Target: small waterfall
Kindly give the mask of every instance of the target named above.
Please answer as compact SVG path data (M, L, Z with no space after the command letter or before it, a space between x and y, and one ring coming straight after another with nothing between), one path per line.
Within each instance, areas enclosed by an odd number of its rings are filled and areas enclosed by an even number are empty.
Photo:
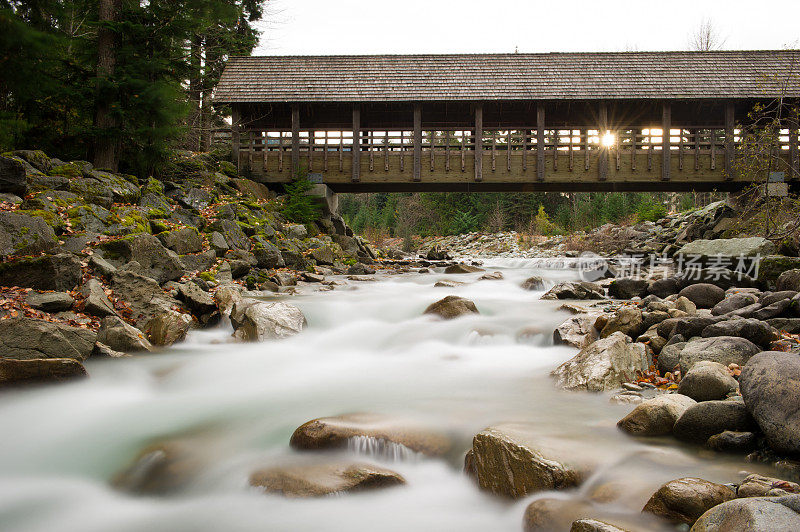
M403 445L383 439L367 436L356 436L350 438L348 442L348 450L358 455L362 455L395 462L417 460L420 455L407 447Z

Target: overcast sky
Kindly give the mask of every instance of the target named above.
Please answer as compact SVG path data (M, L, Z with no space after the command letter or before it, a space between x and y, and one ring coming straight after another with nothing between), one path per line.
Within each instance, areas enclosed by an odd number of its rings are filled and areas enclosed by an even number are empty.
M706 18L712 21L727 49L777 49L800 46L800 0L443 0L269 0L267 20L263 25L264 35L256 54L342 54L514 52L588 51L687 50L690 36Z

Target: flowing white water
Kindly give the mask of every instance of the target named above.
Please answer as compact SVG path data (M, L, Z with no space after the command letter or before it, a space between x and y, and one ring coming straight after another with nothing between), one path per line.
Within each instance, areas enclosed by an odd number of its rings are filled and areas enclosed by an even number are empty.
M540 292L523 291L518 285L530 275L541 274L551 283L575 277L575 271L535 269L542 264L521 260L488 261L485 267L505 273L503 281L482 281L455 288L432 288L437 279L472 281L481 275L405 274L290 298L307 315L310 328L292 339L248 345L230 342L230 328L193 333L185 343L161 353L121 360L88 360L90 379L78 383L0 394L0 531L79 531L450 530L519 530L526 501L509 502L481 492L462 472L462 458L476 432L498 422L534 422L543 436L565 445L584 442L603 465L583 487L562 496L583 501L605 484L622 485L623 496L597 509L634 520L649 495L665 480L690 475L730 483L744 466L740 459L705 455L668 441L636 441L619 433L614 424L633 407L609 405L607 395L563 392L554 389L547 373L577 350L551 344L552 330L569 315L558 310L559 302L539 301ZM385 465L406 477L406 487L303 501L264 494L248 486L248 475L256 469L304 459L287 445L293 429L310 419L352 412L374 412L414 417L454 435L456 451L444 459L432 459L366 439L354 441L344 454ZM186 437L203 446L210 460L200 476L179 494L163 497L138 497L114 490L109 482L146 444ZM451 293L474 300L482 315L443 322L421 314L427 305ZM644 520L642 530L657 526Z

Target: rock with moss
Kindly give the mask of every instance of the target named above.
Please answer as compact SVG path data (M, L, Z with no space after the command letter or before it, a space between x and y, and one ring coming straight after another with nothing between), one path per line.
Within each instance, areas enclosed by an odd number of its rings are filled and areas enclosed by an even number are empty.
M24 196L27 192L27 183L25 169L22 163L10 157L0 156L0 193L9 193Z
M6 358L21 360L60 358L69 358L82 361L89 357L95 344L96 334L90 330L34 318L14 318L0 321L0 353Z
M226 243L232 249L250 250L251 244L249 239L244 233L238 223L234 221L225 219L220 219L210 224L208 229L219 233L223 236Z
M82 278L82 269L80 261L71 254L59 254L57 255L47 255L31 259L22 259L0 264L0 286L15 286L42 290L69 291L75 288L80 282Z
M40 150L19 150L8 153L13 157L17 157L27 162L37 170L45 174L49 173L52 167L51 159L46 154L46 153Z
M99 205L106 208L110 208L113 202L113 195L99 180L91 178L80 178L70 181L69 190L85 199L89 203Z
M12 255L30 255L54 250L58 244L54 230L42 217L14 212L0 212L0 257Z
M91 205L81 205L73 207L67 210L67 217L74 231L88 231L98 233L102 233L106 231L113 218L112 212L98 205L89 204Z
M102 244L100 248L112 259L116 258L128 262L135 261L143 268L147 275L161 284L180 279L184 273L184 266L176 253L165 248L155 236L148 234L139 234Z
M800 268L800 257L789 257L778 255L771 255L762 258L759 264L758 276L758 280L768 286L774 289L780 275L787 271Z
M89 163L73 162L62 164L63 165L54 166L49 173L52 176L58 176L70 179L77 179L83 177L85 165Z
M112 211L113 216L109 221L109 226L104 233L112 236L122 236L149 232L150 226L147 209L142 207L135 207L115 206Z
M192 227L185 227L176 230L163 232L156 235L163 245L181 255L202 252L203 245L203 241L197 229Z

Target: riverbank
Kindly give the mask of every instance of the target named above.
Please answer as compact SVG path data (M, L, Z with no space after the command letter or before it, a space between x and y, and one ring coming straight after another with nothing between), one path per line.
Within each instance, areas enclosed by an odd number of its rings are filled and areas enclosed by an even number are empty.
M755 522L798 524L800 422L794 405L800 380L800 260L764 237L713 239L731 211L724 204L634 228L605 227L571 250L541 242L531 256L475 235L433 241L418 257L374 249L330 212L307 224L288 224L283 215L287 200L237 175L223 162L186 154L177 181L142 182L26 151L7 158L17 167L16 196L6 191L0 221L2 307L0 377L7 401L0 409L0 421L9 433L0 443L0 521L10 530L128 530L308 528L313 529L451 529L558 530L673 530L677 523L709 531L743 515ZM499 240L521 245L515 234Z

